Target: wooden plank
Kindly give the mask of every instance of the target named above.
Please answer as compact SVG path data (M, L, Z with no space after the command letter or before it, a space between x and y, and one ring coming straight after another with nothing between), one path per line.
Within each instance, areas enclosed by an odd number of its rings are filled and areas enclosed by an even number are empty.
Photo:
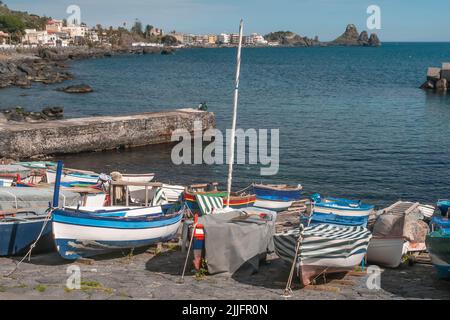
M137 182L119 181L113 181L110 183L114 186L134 186L147 187L162 187L163 185L162 183L156 182Z

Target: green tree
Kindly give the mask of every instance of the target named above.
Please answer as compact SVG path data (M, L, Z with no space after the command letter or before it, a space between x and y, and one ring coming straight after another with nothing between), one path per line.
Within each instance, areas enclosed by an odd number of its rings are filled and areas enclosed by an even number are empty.
M173 36L171 35L166 35L161 38L161 43L168 46L171 46L179 44L178 40Z
M13 15L3 15L5 16L0 16L0 29L12 34L15 33L23 33L25 28L25 23L19 18Z
M141 22L137 19L136 20L132 28L131 27L131 32L139 35L143 35L143 26Z

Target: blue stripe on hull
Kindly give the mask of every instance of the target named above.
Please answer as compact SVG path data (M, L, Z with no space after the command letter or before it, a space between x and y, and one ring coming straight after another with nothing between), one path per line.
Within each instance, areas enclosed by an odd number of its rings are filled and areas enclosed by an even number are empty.
M61 223L85 226L116 229L142 229L163 227L177 223L181 220L182 216L181 213L170 218L168 218L162 215L160 217L148 216L124 218L118 217L103 217L99 215L84 213L57 210L53 212L53 221Z
M310 225L322 224L329 224L349 226L360 226L367 227L368 220L368 216L341 216L333 214L327 214L314 212L311 221ZM307 222L308 219L304 218L303 219L304 222Z
M101 255L111 253L117 251L149 246L156 243L168 241L175 237L176 233L175 231L174 233L164 237L149 239L134 241L81 241L73 239L56 239L55 242L59 253L64 259L73 260Z
M256 195L257 198L266 200L279 201L293 201L300 200L301 194L301 192L297 190L298 191L291 191L271 190L254 186L254 191Z
M39 221L23 223L0 223L0 256L10 256L22 254L26 252L29 249L30 245L36 241L43 226L44 220L39 220ZM52 234L52 226L51 221L49 221L34 251L35 252L45 252L50 251L54 248Z

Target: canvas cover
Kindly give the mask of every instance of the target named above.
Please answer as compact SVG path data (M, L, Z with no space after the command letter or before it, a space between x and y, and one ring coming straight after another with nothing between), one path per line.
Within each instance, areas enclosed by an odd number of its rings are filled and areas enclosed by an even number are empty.
M429 230L428 225L420 219L420 215L413 211L409 214L399 213L391 213L387 212L379 216L374 224L373 233L373 237L403 237L407 240L414 243L424 243L427 234Z
M53 199L53 188L40 188L2 187L0 190L0 211L4 211L13 209L34 208L43 208L48 207L49 203L51 203ZM59 203L60 206L77 206L81 196L79 193L69 192L71 191L60 190Z
M205 232L205 256L210 274L225 273L233 274L242 266L246 263L250 264L256 272L259 268L259 263L261 255L274 251L273 238L275 227L276 213L272 211L261 209L251 209L246 219L240 210L222 213L206 215L199 218L198 222L203 224ZM269 220L264 220L255 215L259 213L266 213Z

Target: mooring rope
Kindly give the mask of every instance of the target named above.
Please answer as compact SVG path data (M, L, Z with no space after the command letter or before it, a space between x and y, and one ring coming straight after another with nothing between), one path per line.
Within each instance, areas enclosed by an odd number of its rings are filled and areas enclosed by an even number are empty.
M30 249L29 250L22 259L18 262L13 270L9 273L4 276L9 277L13 274L14 273L15 273L22 262L28 257L28 261L32 260L31 259L31 254L37 243L40 239L47 225L49 220L51 219L52 213L54 209L50 208L46 210L48 211L48 212L40 232L36 240L30 245Z
M285 297L289 297L292 295L292 291L291 286L293 278L295 268L298 257L298 252L299 254L300 247L302 240L302 232L303 226L304 225L300 224L300 231L299 236L297 240L296 249L294 257L289 276L283 295Z

